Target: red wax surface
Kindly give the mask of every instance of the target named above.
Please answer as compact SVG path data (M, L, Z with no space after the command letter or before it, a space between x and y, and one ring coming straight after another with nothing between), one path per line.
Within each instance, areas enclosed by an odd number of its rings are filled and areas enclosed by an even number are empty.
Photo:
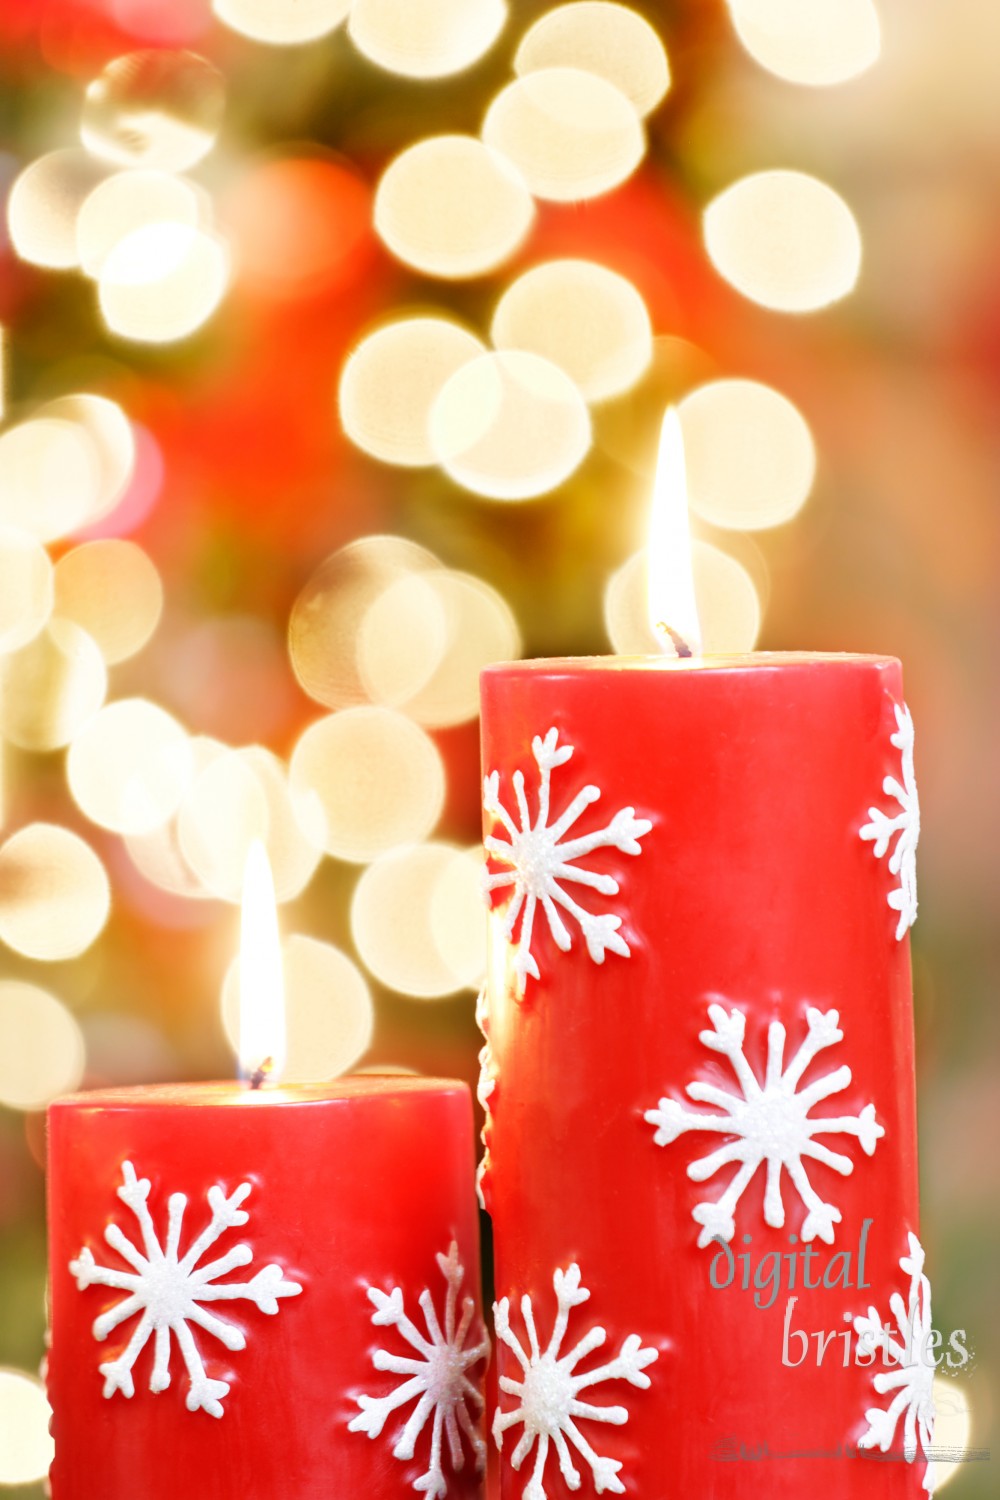
M560 952L539 907L532 948L542 975L517 996L502 922L510 890L493 895L488 1023L494 1077L485 1197L494 1221L498 1297L511 1297L511 1327L525 1342L519 1299L530 1294L543 1350L554 1323L553 1270L578 1262L592 1298L570 1314L567 1352L597 1323L608 1340L580 1369L612 1359L631 1333L659 1350L647 1392L618 1380L588 1388L581 1399L629 1409L628 1424L578 1423L593 1449L624 1464L619 1477L633 1500L759 1500L875 1500L922 1496L923 1465L841 1455L865 1433L865 1409L890 1403L872 1387L873 1368L844 1367L849 1319L873 1306L888 1319L890 1293L909 1289L898 1263L918 1216L910 943L895 939L897 916L885 899L897 881L858 834L872 805L899 811L881 792L885 775L901 775L894 706L903 702L899 663L880 657L758 656L698 660L604 659L529 662L487 669L481 681L484 772L500 772L500 800L517 817L510 777L520 769L533 818L539 777L530 744L555 726L574 756L552 772L552 821L589 782L602 792L565 837L601 828L623 806L653 823L636 857L605 847L579 861L619 880L618 896L565 887L589 911L618 913L631 954L593 963L572 920L572 951ZM816 1192L843 1212L832 1246L814 1238L809 1278L843 1279L849 1250L851 1287L803 1289L803 1203L783 1171L784 1227L771 1229L763 1219L765 1168L762 1164L735 1209L733 1286L716 1290L708 1277L719 1245L698 1249L694 1205L721 1197L739 1163L700 1183L687 1177L687 1165L734 1139L724 1134L685 1133L661 1148L643 1114L665 1096L706 1115L719 1110L686 1097L685 1085L698 1079L740 1096L728 1059L701 1044L709 999L747 1014L746 1056L762 1081L770 1021L784 1022L786 1066L805 1035L807 1006L839 1011L844 1040L815 1057L800 1086L848 1064L854 1077L844 1091L813 1105L812 1116L857 1115L870 1100L885 1132L870 1158L850 1134L817 1137L855 1164L846 1178L815 1160L804 1162ZM519 1499L534 1468L534 1449L516 1474L510 1462L523 1428L514 1426L504 1438L499 1495ZM769 1309L741 1286L745 1265L767 1285L780 1251L782 1280ZM790 1330L808 1334L808 1356L795 1367L783 1363L783 1327L791 1295ZM550 1451L543 1480L549 1500L571 1494ZM496 1341L500 1377L523 1378L512 1352ZM857 1289L858 1246L870 1218L864 1289ZM592 1493L588 1467L574 1451L584 1493ZM819 1364L816 1332L833 1335ZM788 1356L799 1359L803 1343L793 1336ZM715 1279L730 1274L720 1255ZM795 1251L796 1285L787 1285Z
M406 1310L420 1331L427 1332L417 1300L429 1288L440 1317L447 1286L435 1259L455 1240L466 1275L462 1290L480 1302L478 1227L473 1190L472 1106L467 1087L457 1082L367 1076L308 1086L252 1091L234 1084L149 1087L81 1094L55 1102L49 1110L50 1275L52 1344L48 1372L56 1457L51 1471L53 1500L404 1500L429 1463L431 1423L423 1430L412 1462L391 1455L413 1403L390 1416L380 1437L347 1431L361 1393L382 1397L408 1377L375 1370L371 1356L378 1347L413 1358L396 1327L374 1327L367 1287L403 1291ZM240 1243L253 1249L253 1262L219 1277L219 1282L245 1282L270 1263L303 1288L299 1295L280 1299L274 1316L245 1300L211 1302L207 1308L245 1332L246 1348L233 1352L196 1326L192 1329L209 1377L230 1382L222 1417L185 1409L188 1375L173 1339L170 1388L155 1395L148 1389L155 1347L151 1338L134 1366L135 1395L104 1397L99 1365L120 1355L138 1321L133 1317L98 1344L91 1331L95 1318L126 1295L99 1285L79 1290L68 1265L87 1246L100 1266L131 1269L104 1239L105 1226L117 1223L132 1242L142 1244L135 1216L117 1195L124 1160L151 1183L150 1212L162 1245L171 1193L188 1196L180 1243L181 1255L210 1221L207 1192L218 1184L228 1196L245 1181L253 1188L243 1207L250 1221L224 1233L199 1264L211 1263ZM482 1486L466 1442L464 1469L455 1476L445 1456L450 1496L478 1497Z

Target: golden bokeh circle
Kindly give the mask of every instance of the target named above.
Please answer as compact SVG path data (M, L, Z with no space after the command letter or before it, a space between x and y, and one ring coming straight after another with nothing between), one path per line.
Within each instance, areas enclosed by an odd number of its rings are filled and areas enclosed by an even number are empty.
M724 379L703 385L680 401L679 412L683 432L689 501L692 510L706 521L724 528L752 530L777 526L791 519L806 502L815 477L816 451L808 425L793 403L771 387L747 379Z
M365 863L398 845L424 838L436 824L444 803L445 779L440 753L428 735L408 718L388 708L362 705L325 717L309 726L293 749L289 774L293 802L303 828L327 853L345 861Z
M439 955L455 979L464 987L478 989L484 981L487 960L486 949L487 920L482 888L483 870L483 850L477 846L471 849L457 850L442 865L431 887L429 905L429 927Z
M727 0L737 34L750 55L764 68L789 82L820 87L840 84L867 70L878 59L881 49L881 28L877 9L871 0Z
M15 651L30 642L44 627L52 611L54 595L53 568L48 554L35 537L21 530L7 526L0 526L0 655Z
M17 831L0 847L0 938L7 946L26 957L40 961L57 961L77 957L93 943L105 926L110 910L110 884L100 859L80 837L64 827L35 822Z
M511 608L496 590L473 576L441 568L408 575L389 585L366 610L359 633L358 658L360 674L371 699L404 709L407 715L430 729L463 723L478 714L479 674L486 665L520 656L521 636Z
M706 654L749 652L757 642L763 612L755 582L742 564L713 544L697 538L692 543L692 566L703 649ZM646 552L634 554L607 581L604 598L604 616L607 633L615 652L622 655L673 655L672 649L652 628L648 618Z
M385 70L415 78L447 77L471 66L493 46L506 22L508 11L506 0L427 0L401 5L398 0L352 0L348 25L349 36L362 54Z
M275 46L297 46L326 36L344 21L351 9L351 0L266 0L212 0L212 9L221 21L234 30L256 41Z
M163 171L137 169L117 172L100 183L89 195L81 207L76 222L77 248L80 267L89 277L98 278L117 244L129 234L144 227L161 223L173 223L193 227L206 225L210 218L210 207L204 191L185 179Z
M0 730L11 742L28 751L47 752L64 747L92 720L102 705L107 689L107 670L96 643L74 622L53 617L39 634L24 647L0 661Z
M73 620L94 639L107 665L116 664L140 652L154 633L163 609L163 587L154 563L138 545L125 539L106 539L87 543L66 553L55 568L55 610L59 616Z
M248 746L236 752L240 759L256 775L267 805L267 829L264 841L274 880L276 899L280 902L291 901L301 894L312 878L321 859L321 851L316 842L307 837L296 814L290 789L288 769L283 761L263 746Z
M214 899L212 892L206 889L188 864L180 847L176 818L170 818L151 832L124 836L124 843L132 863L145 880L168 894L191 900Z
M97 467L96 489L89 499L83 522L89 526L103 519L116 508L132 478L136 462L136 439L132 426L121 407L111 400L88 393L77 393L56 398L39 409L38 418L70 424L88 441L90 462Z
M135 342L168 343L187 337L203 325L217 309L227 290L230 273L230 256L221 237L192 225L161 221L135 229L119 240L104 261L98 283L98 301L108 331Z
M358 671L368 697L374 702L407 710L412 718L411 702L435 674L449 646L451 634L447 608L439 585L444 569L431 569L406 573L393 580L366 608L358 629L357 650Z
M269 823L268 803L259 779L252 767L244 762L236 751L226 750L215 757L194 777L183 798L177 821L179 844L184 859L208 891L221 898L236 901L240 898L248 850L255 841L266 842Z
M54 1457L54 1444L49 1429L51 1412L44 1388L38 1379L20 1370L0 1369L0 1486L18 1486L45 1480Z
M791 313L812 312L846 296L855 286L860 271L862 248L859 228L847 204L832 188L812 175L798 171L768 170L740 179L712 201L704 214L704 237L709 256L716 268L741 294L773 310Z
M478 277L492 272L517 251L531 227L535 212L532 198L521 176L503 154L471 136L442 135L424 139L406 149L389 164L378 185L374 210L375 229L390 251L402 262L430 276L452 279Z
M192 52L151 47L114 58L86 88L81 124L81 140L93 155L117 166L158 168L170 172L182 172L202 159L214 146L224 111L225 97L223 77L211 63Z
M53 1098L76 1089L82 1080L85 1062L84 1040L79 1025L63 1004L48 992L32 984L12 979L0 980L0 1104L24 1111L42 1110Z
M457 323L441 317L408 317L389 323L364 337L345 363L339 387L339 410L345 432L360 449L385 462L408 467L429 466L435 462L427 428L432 405L448 378L464 364L486 350L482 341Z
M431 411L430 440L441 466L456 483L475 494L496 500L523 501L546 494L569 478L590 450L592 434L588 409L575 383L556 365L537 354L518 350L484 354L464 365L446 382Z
M165 823L177 809L191 778L193 759L191 743L183 727L163 709L143 698L122 699L105 706L73 740L67 758L67 775L70 789L79 807L92 822L121 834L145 834Z
M337 947L308 936L293 933L282 943L287 1053L281 1081L292 1084L326 1081L349 1071L368 1048L374 1025L374 1010L368 984L355 963ZM223 987L222 1012L225 1031L235 1052L239 1045L239 958L228 969Z
M519 76L550 67L569 66L599 75L615 86L630 100L640 117L649 114L663 99L671 84L668 58L660 37L649 21L629 6L604 0L573 0L544 13L526 32L515 56L514 67Z
M964 1384L946 1375L934 1374L932 1392L935 1411L934 1436L935 1457L934 1462L934 1493L938 1494L944 1486L963 1471L962 1465L971 1444L972 1434L972 1413L970 1400Z
M641 121L631 101L613 84L598 75L571 67L550 67L526 74L505 87L492 101L483 123L483 141L512 162L536 197L569 203L596 197L620 185L634 172L645 154L646 143Z
M427 842L388 853L364 871L357 885L351 905L351 928L355 945L366 967L380 982L399 993L427 1000L453 993L467 982L453 968L437 943L431 920L431 902L439 881L454 862L457 850L451 845Z
M99 455L86 430L79 423L49 413L29 419L7 429L0 437L0 523L29 532L44 542L55 540L86 523L99 506L102 476Z
M213 894L201 881L189 865L181 848L178 825L181 804L170 817L148 832L123 835L123 841L131 861L146 880L169 894L193 900L213 898ZM229 747L210 736L198 735L189 739L190 759L188 786L195 784L200 773L217 758L227 753Z
M76 236L77 215L84 201L106 174L106 170L82 149L66 149L48 153L27 166L13 182L7 201L7 221L12 245L21 259L51 269L73 269L79 264Z
M369 695L358 668L358 639L367 611L393 583L409 575L439 566L432 553L399 536L363 536L327 558L309 579L292 607L287 638L293 671L304 691L314 700L332 709L367 702Z
M164 827L143 838L127 841L136 866L157 885L184 896L208 895L234 902L240 902L247 855L255 839L264 845L272 872L276 899L283 903L296 898L310 881L321 858L321 850L307 838L294 811L285 764L262 745L233 749L201 736L192 741L194 772L175 819L176 827Z
M497 349L530 351L544 357L566 372L589 403L623 394L638 382L651 364L653 348L651 319L641 294L627 278L597 263L580 259L559 259L533 266L507 288L494 311L491 334Z

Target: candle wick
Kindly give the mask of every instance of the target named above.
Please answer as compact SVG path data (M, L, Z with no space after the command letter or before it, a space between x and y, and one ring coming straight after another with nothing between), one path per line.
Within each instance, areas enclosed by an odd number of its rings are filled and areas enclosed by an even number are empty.
M657 623L657 628L660 632L669 637L679 658L691 658L693 654L691 647L675 629L665 622L661 621Z
M260 1065L253 1073L250 1077L249 1082L251 1090L259 1090L267 1079L273 1068L274 1064L274 1058L269 1056Z

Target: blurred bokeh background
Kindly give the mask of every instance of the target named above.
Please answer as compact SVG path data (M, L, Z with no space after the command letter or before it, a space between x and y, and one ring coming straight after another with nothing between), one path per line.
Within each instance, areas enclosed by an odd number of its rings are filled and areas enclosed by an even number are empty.
M45 1462L44 1406L36 1383L44 1336L44 1103L67 1087L232 1074L227 977L237 945L239 880L249 839L264 838L278 881L292 1031L289 1077L325 1077L360 1066L476 1077L475 993L482 964L476 675L483 663L512 656L647 650L641 553L663 407L678 402L688 456L697 586L708 648L874 650L904 658L924 814L915 967L925 1247L934 1276L936 1325L966 1328L977 1357L954 1392L941 1440L989 1447L998 1371L998 847L1000 495L1000 9L990 0L635 0L629 7L509 0L6 0L0 11L0 301L4 406L0 445L0 1483L28 1497ZM947 1472L955 1500L995 1495L995 1463L978 1460Z

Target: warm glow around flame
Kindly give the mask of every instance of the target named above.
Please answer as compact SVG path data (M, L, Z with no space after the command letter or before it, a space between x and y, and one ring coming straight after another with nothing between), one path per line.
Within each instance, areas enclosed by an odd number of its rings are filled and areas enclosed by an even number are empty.
M664 650L674 649L680 655L700 654L702 641L694 588L683 439L680 421L676 411L672 406L664 413L650 521L648 548L648 601L649 621Z
M279 1081L285 1060L286 1040L283 968L273 878L266 851L260 840L254 840L247 854L243 892L240 953L240 1011L239 1054L242 1073L256 1086Z

